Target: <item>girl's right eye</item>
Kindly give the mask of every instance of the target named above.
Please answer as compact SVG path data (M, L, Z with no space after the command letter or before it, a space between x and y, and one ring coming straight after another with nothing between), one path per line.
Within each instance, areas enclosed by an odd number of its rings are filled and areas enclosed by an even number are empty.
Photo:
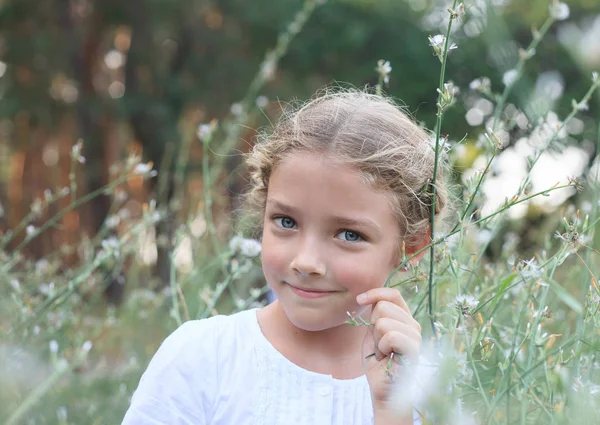
M296 225L295 221L291 218L286 216L281 216L283 217L275 217L275 221L278 226L282 228L289 229L293 229Z

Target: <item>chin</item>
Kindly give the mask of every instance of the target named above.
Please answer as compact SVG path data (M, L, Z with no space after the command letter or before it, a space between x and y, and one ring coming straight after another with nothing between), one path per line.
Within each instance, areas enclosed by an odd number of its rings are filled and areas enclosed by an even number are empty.
M332 311L319 311L318 309L306 308L296 305L288 305L280 300L281 307L288 320L296 327L305 331L316 332L333 328L345 324L347 317L345 310L343 312L340 306L340 313L337 313L338 308L334 314Z

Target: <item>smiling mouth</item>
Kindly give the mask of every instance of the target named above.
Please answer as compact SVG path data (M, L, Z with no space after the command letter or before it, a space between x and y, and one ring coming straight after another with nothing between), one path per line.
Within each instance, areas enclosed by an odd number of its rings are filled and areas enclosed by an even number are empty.
M337 292L339 291L327 291L314 289L302 288L289 284L293 293L303 298L319 298L327 296Z

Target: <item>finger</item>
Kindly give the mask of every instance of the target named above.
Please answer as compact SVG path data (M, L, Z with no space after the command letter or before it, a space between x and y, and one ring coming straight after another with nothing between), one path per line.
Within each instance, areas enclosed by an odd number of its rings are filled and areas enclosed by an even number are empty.
M357 304L364 305L373 304L383 300L389 301L399 306L405 310L410 314L410 310L407 304L401 295L398 289L394 288L380 287L382 288L375 288L358 295L356 298Z
M382 336L378 343L377 347L379 351L386 355L390 355L393 352L399 354L408 359L417 359L420 353L420 346L421 344L420 339L418 340L413 339L399 331L391 331Z
M420 342L422 337L419 331L409 324L404 323L393 319L387 318L381 318L374 322L373 331L373 335L376 347L379 341L385 334L396 331L403 333L407 337L416 341Z
M421 340L421 335L419 331L409 324L407 324L391 318L379 318L374 322L373 331L373 336L376 358L379 362L389 354L382 352L379 348L379 342L384 335L390 332L397 331L403 333L409 338L419 341Z
M396 304L385 300L383 301L379 301L373 308L370 318L371 323L375 323L379 318L388 318L397 320L413 327L419 332L421 332L421 328L418 322L413 317L411 314Z

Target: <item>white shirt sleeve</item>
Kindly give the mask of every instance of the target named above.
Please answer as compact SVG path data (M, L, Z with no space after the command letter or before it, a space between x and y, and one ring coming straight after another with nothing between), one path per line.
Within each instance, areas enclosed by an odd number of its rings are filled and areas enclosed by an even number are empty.
M160 424L179 425L205 425L210 422L213 413L214 397L218 387L218 374L215 338L218 332L216 328L218 321L216 317L210 319L191 321L182 325L163 342L144 373L132 398L130 406L121 425L156 425Z

